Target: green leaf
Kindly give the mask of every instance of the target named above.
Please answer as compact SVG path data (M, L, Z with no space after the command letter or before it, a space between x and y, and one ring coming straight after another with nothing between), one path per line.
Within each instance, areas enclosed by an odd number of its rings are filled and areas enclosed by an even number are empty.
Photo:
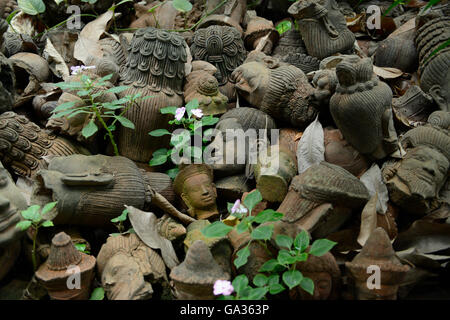
M258 274L254 277L253 282L257 287L260 287L265 286L268 282L268 277L262 274Z
M161 155L167 155L168 149L166 148L162 148L160 149L159 149L153 152L152 156L153 154L153 158L154 157Z
M22 230L23 231L27 230L32 224L32 222L27 220L26 221L22 221L16 224L16 228L18 228Z
M131 129L135 129L135 125L128 119L122 116L115 116L115 117L122 125L123 126Z
M100 287L95 289L94 289L91 295L90 300L103 300L105 295L104 289Z
M266 293L270 290L266 287L262 288L252 288L250 292L245 298L245 300L261 300L266 294Z
M54 113L58 113L58 112L73 108L76 103L75 101L69 101L71 102L67 102L63 103L55 108L52 112Z
M57 83L54 85L64 90L66 89L75 90L84 88L84 85L80 82L59 82L61 83Z
M158 130L154 130L150 132L149 133L150 136L159 137L165 135L171 135L171 133L166 129L156 129Z
M236 227L236 231L238 234L242 234L242 233L247 231L248 229L248 221L245 219L241 221Z
M217 237L223 237L227 235L233 228L233 227L227 225L220 221L216 221L202 229L201 233L205 236L210 238Z
M241 266L242 266L246 264L250 255L250 251L249 246L246 246L246 247L242 249L237 252L237 257L234 261L234 264L238 270Z
M423 10L421 11L423 12L427 11L430 7L440 2L442 0L430 0Z
M41 213L43 215L49 212L56 206L57 202L56 200L56 202L52 202L45 205L42 210Z
M166 154L160 154L162 155L155 156L150 160L149 165L152 166L156 166L164 164L167 161L168 157Z
M280 276L278 274L274 274L268 277L268 282L266 283L270 286L276 284L280 283L279 282Z
M276 221L280 220L283 216L283 214L275 211L276 210L271 209L267 209L263 211L259 212L255 219L255 222L260 223L260 224L263 223L271 221Z
M239 275L232 281L232 285L234 289L237 294L241 294L245 287L246 288L248 285L249 281L246 275Z
M271 259L264 263L258 271L261 272L270 272L274 270L279 264L277 260L273 259Z
M176 113L177 107L173 106L168 106L170 107L167 107L160 109L160 112L163 114L170 114L175 115Z
M287 270L289 271L285 271L282 276L283 282L291 289L295 287L300 284L303 278L303 276L301 272L297 270Z
M303 278L300 283L300 287L311 295L315 294L314 293L314 284L313 280L307 277L303 277Z
M128 86L116 86L118 87L114 87L106 90L105 92L108 93L119 93L124 91L128 89L130 87Z
M275 241L276 243L280 248L285 247L285 248L290 249L292 245L293 241L291 237L284 235L277 235Z
M11 24L11 20L21 11L18 9L16 10L15 10L7 17L6 21L9 25Z
M98 130L98 128L94 121L95 120L90 120L90 121L82 130L82 135L86 138L88 138L95 134Z
M323 255L332 249L337 243L329 240L327 239L319 239L314 241L310 248L309 253L315 256L321 256Z
M285 287L282 285L278 283L271 285L269 285L269 293L273 295L280 293L285 290Z
M79 251L84 253L86 248L86 244L76 243L78 244L74 244L75 248Z
M178 168L174 168L167 171L166 174L169 175L169 176L173 181L179 172L179 168L177 167Z
M308 254L309 253L303 253L298 256L296 256L296 261L298 262L302 262L307 260Z
M301 251L302 252L306 250L306 249L309 245L309 236L306 230L302 230L296 237L294 241L294 247Z
M219 119L220 118L214 117L211 115L204 117L201 120L202 126L211 126L216 124L219 120Z
M245 206L249 211L250 214L251 212L256 205L262 201L262 196L259 190L256 189L256 190L252 192L247 195L243 202Z
M122 213L122 214L115 218L111 219L111 222L116 223L126 221L128 213L128 210L126 209L124 209Z
M102 82L110 80L113 76L113 74L109 74L105 76L98 80L98 82Z
M280 265L288 265L292 264L296 262L296 258L291 255L288 251L284 250L280 250L278 253L277 259Z
M276 25L276 29L280 35L284 33L292 28L292 23L289 21L287 21L285 20Z
M173 0L172 4L175 9L182 12L186 12L191 11L193 6L192 5L188 0Z
M87 89L89 90L81 90L77 92L77 95L81 97L88 96L89 96L92 91L92 89Z
M187 103L185 107L187 112L190 117L191 114L191 110L199 108L199 103L198 99L193 99Z
M25 210L21 212L21 214L26 220L35 221L37 222L40 221L41 217L39 213L40 207L39 205L32 205Z
M53 222L49 220L46 221L45 220L42 224L42 227L50 227L54 226Z
M45 3L41 0L18 0L17 3L20 9L25 13L29 15L37 15L41 13L45 12L46 8Z
M254 229L251 234L251 238L257 240L269 240L271 237L274 229L274 225L273 224L271 225L260 226Z

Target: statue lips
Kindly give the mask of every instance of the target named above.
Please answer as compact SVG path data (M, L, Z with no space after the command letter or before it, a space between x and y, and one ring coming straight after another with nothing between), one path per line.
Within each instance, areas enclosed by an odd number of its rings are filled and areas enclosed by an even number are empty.
M0 232L2 232L13 226L21 220L17 209L11 209L7 214L0 218Z

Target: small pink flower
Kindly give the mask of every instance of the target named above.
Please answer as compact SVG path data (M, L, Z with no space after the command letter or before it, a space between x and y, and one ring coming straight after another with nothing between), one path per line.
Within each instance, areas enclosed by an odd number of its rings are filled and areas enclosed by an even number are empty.
M214 284L214 292L213 290L214 295L232 295L230 294L234 292L234 289L230 281L224 280L217 280Z
M71 69L72 72L70 73L73 75L75 75L84 70L93 69L97 68L94 66L86 66L82 65L80 66L72 66Z
M242 214L247 213L247 209L242 205L241 204L240 199L236 200L232 208L231 209L231 214L238 213Z
M191 110L191 112L195 117L200 118L203 116L203 111L200 109L195 109Z
M182 108L177 108L175 116L175 119L179 121L183 118L184 115L186 110L185 107L180 107Z

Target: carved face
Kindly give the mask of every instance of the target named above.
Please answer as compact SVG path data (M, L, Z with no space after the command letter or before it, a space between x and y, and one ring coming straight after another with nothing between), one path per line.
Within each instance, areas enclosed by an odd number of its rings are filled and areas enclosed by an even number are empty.
M314 292L312 296L307 292L301 289L296 289L302 300L324 300L328 299L331 293L332 289L332 278L330 274L326 272L302 272L303 276L311 279L314 283Z
M195 209L207 209L215 205L217 196L215 186L212 182L210 178L207 174L198 174L188 178L184 181L182 197L186 204Z
M19 238L23 232L14 226L21 220L21 216L20 211L27 209L27 204L25 199L22 195L20 191L15 185L6 169L0 167L0 246L6 244Z
M149 283L145 281L144 276L134 258L125 254L119 253L110 258L102 274L102 284L104 287L109 300L141 300L150 298L153 292L152 287Z
M412 195L418 195L426 199L436 197L439 191L446 179L450 164L448 160L445 156L434 149L424 146L420 146L408 151L406 157L401 162L397 171L397 177L407 185Z
M266 65L259 62L254 61L243 64L239 67L233 72L232 77L235 83L235 85L240 94L245 98L245 100L253 106L261 106L264 96L268 88L269 81L270 69L266 67Z

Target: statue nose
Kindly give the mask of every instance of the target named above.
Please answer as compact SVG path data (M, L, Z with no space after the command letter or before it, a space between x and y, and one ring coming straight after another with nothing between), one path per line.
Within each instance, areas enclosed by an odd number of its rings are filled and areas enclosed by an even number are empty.
M209 193L208 188L205 187L207 186L202 186L202 195L208 195Z
M10 203L9 199L6 198L2 196L0 196L0 211L3 211L9 208Z
M428 161L424 163L423 168L424 170L433 176L435 176L436 172L436 168L435 167L431 161Z

